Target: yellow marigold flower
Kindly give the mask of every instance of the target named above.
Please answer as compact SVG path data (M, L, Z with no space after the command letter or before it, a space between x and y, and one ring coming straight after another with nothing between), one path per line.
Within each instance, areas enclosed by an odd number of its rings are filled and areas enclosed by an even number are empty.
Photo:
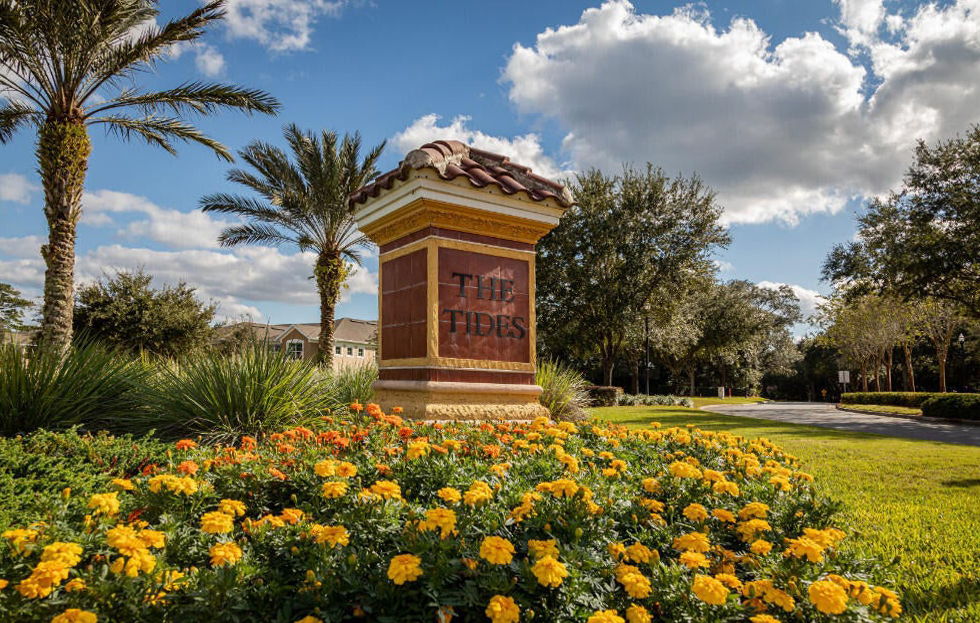
M736 518L734 514L726 509L717 508L712 510L712 516L720 521L728 523L736 523Z
M343 481L328 481L323 483L322 488L322 496L329 499L341 497L347 493L348 489L348 483Z
M91 496L88 502L87 507L93 510L94 515L102 514L111 516L117 514L120 508L120 504L118 498L118 492L111 492L109 493L95 494Z
M70 608L52 618L50 623L97 623L98 619L96 613L75 608Z
M659 556L652 550L646 546L640 543L635 543L626 548L625 553L625 557L632 562L647 563L652 559Z
M307 615L300 619L294 623L323 623L322 620L311 615Z
M450 503L458 503L462 498L461 492L457 489L450 487L443 487L437 491L437 495L444 501Z
M812 583L808 589L808 595L809 599L816 607L821 612L825 614L841 614L846 610L847 606L848 596L845 590L841 586L831 581L825 580L821 580Z
M349 532L343 525L334 526L314 525L310 527L309 534L318 545L328 544L333 547L339 546L345 546L349 544Z
M669 465L669 470L672 475L679 478L700 478L702 474L700 470L689 463L681 461L675 461Z
M212 534L224 534L232 531L234 527L234 520L232 516L218 511L214 511L203 514L200 521L200 526L202 531Z
M135 489L135 485L128 479L116 478L111 481L111 484L121 490L126 491L131 491Z
M685 507L682 512L685 517L691 521L700 522L708 518L708 510L702 505L697 503L693 503Z
M661 487L657 479L653 478L644 478L641 482L642 488L648 493L655 494L661 492Z
M37 538L38 534L37 530L17 528L4 531L1 537L8 539L14 548L19 553L23 553L28 544L34 543Z
M487 502L492 498L492 491L488 483L481 481L474 481L470 486L464 495L463 500L466 505L473 506Z
M387 577L397 585L401 585L406 583L414 581L424 573L420 567L421 558L411 554L398 555L391 559L387 572Z
M171 474L163 474L152 477L149 481L149 488L151 492L158 493L164 488L172 493L179 494L190 495L194 493L198 490L198 484L193 478L187 477L178 477Z
M651 623L652 618L647 609L640 605L636 604L633 604L626 609L626 621L629 623Z
M738 524L736 531L744 542L749 542L755 539L756 535L761 532L766 532L770 530L771 526L767 521L760 519L749 519Z
M710 548L710 543L706 534L699 532L692 532L677 537L673 539L673 547L678 550L698 552L702 553L707 552Z
M515 549L511 542L506 539L496 536L488 536L482 542L480 548L480 556L492 564L502 565L511 563Z
M314 472L317 476L324 477L331 477L336 475L337 471L337 461L331 459L328 459L318 462L314 466Z
M698 552L684 551L679 557L679 562L688 568L691 569L701 568L710 566L710 563L704 555Z
M737 483L725 480L727 481L723 481L715 482L712 486L712 490L719 495L726 493L734 497L737 497L741 494Z
M559 479L554 481L539 483L536 487L537 491L550 493L557 498L569 498L574 496L580 489L579 484L570 479Z
M749 618L750 623L781 623L779 619L767 614L761 614L753 616Z
M616 559L622 558L626 552L626 547L624 543L620 542L614 542L607 545L607 550L612 557Z
M387 480L379 480L370 486L370 492L384 499L401 499L401 490L399 485L395 482Z
M408 444L408 448L406 452L406 459L413 460L425 456L429 453L430 449L429 443L424 441L415 441Z
M645 498L641 498L639 502L644 508L653 513L658 513L662 512L665 508L665 504L657 500L653 499Z
M64 590L67 592L75 592L84 590L87 588L85 582L80 578L74 578L68 582L64 586Z
M64 542L55 542L48 545L42 550L41 561L50 561L55 560L60 561L72 568L80 562L83 549L80 545L74 543Z
M211 563L215 567L235 565L242 558L243 553L240 547L234 542L217 543L211 547L209 551Z
M528 549L534 559L538 559L545 556L551 556L557 558L559 554L556 539L540 540L532 540L534 539L528 541Z
M587 623L625 623L624 619L618 615L617 610L609 610L597 611L588 618Z
M132 553L128 558L118 557L110 567L113 572L119 574L124 574L128 577L138 577L140 572L147 573L152 572L156 565L156 559L148 550L144 549Z
M425 520L420 521L419 528L424 531L431 531L440 530L440 539L445 539L449 537L455 529L457 519L456 514L452 509L436 508L425 511Z
M290 525L295 525L303 520L304 514L302 510L293 508L286 508L281 511L280 518L286 523Z
M846 535L843 531L834 528L830 528L823 530L818 530L810 528L804 528L804 536L815 542L825 549L837 545L840 541L844 539Z
M147 545L139 536L138 531L130 526L120 525L109 529L106 533L106 542L125 556L131 556L147 549Z
M723 473L717 470L705 469L703 473L703 478L708 481L713 482L717 482L725 480L725 477Z
M649 596L651 592L651 584L648 578L644 576L634 567L630 567L627 571L618 574L617 579L624 587L632 599L643 599Z
M491 623L518 623L520 620L520 609L514 600L510 597L499 595L495 595L490 600L485 610L485 614L491 621Z
M740 519L745 520L755 518L762 519L766 518L769 510L769 506L760 502L751 502L745 505L738 513Z
M344 461L339 463L336 468L336 475L340 477L349 478L356 476L358 472L357 467L352 463Z
M232 516L244 516L246 511L246 505L241 501L230 499L222 499L218 505L218 511Z
M544 556L537 561L531 568L532 572L535 576L541 585L553 588L560 586L564 579L569 575L565 565L552 556Z
M59 560L40 561L34 568L29 576L23 580L16 586L16 590L25 598L42 598L48 595L69 576L70 566Z
M741 589L742 583L734 574L718 573L714 577L723 584L728 587L737 590Z
M159 549L165 547L166 534L160 531L149 529L141 529L138 534L138 538L144 543L145 547L150 548L150 547Z
M801 559L805 558L810 562L823 562L823 546L806 537L800 537L793 539L786 539L788 546L784 552L784 556L790 556Z
M5 579L0 579L0 590L6 589L9 585L9 581Z
M712 605L720 605L724 604L730 592L721 582L710 576L700 574L695 576L692 586L692 591L700 600Z
M759 539L752 542L750 546L750 551L758 555L767 555L771 550L773 546L772 543L762 539Z

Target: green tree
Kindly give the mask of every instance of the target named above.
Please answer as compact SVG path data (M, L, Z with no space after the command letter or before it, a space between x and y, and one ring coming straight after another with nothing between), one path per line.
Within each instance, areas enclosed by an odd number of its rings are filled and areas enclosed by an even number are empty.
M980 317L980 126L974 126L965 136L939 142L931 147L920 141L915 152L915 161L906 173L902 189L883 199L872 199L859 220L858 240L836 246L828 256L823 269L824 277L831 280L848 282L880 291L894 291L907 299L931 297L958 302L974 317Z
M232 169L227 179L247 187L260 195L262 199L222 193L205 196L201 201L203 211L230 214L244 218L248 222L225 229L218 239L223 246L247 244L297 245L301 251L315 251L314 277L320 300L320 327L317 361L329 369L333 356L333 329L335 309L349 271L348 261L360 265L359 250L371 244L357 229L348 196L377 175L376 163L384 147L384 142L371 149L362 160L360 134L346 135L340 142L336 133L324 130L318 135L291 124L284 128L284 137L290 149L293 160L280 148L256 140L238 154L254 171Z
M142 271L124 272L80 288L74 315L75 330L93 338L134 353L146 352L160 356L175 357L208 345L213 333L212 325L216 306L198 301L194 289L183 283L158 289L151 288L152 277Z
M22 293L9 284L4 283L0 283L0 335L6 332L24 330L23 315L26 310L32 307L31 301L20 297Z
M559 225L539 242L537 269L537 324L548 353L577 356L585 352L598 353L605 384L611 384L615 363L629 335L630 327L641 318L657 293L681 283L685 274L705 265L713 248L729 243L729 236L718 222L721 212L714 195L697 176L670 178L650 164L641 172L627 166L619 176L608 176L595 169L576 177L571 187L578 203L566 211Z
M225 107L251 112L274 113L280 105L266 93L230 85L193 82L162 91L141 90L135 79L140 72L149 71L176 46L199 39L210 25L223 17L224 0L213 0L184 17L156 26L157 3L151 0L0 0L0 99L0 143L7 142L22 125L33 125L37 130L36 155L45 196L44 209L50 237L41 250L46 266L41 327L42 342L62 349L71 341L72 327L76 227L81 214L81 201L91 148L88 126L101 125L123 139L139 138L175 154L174 142L195 142L212 149L218 157L231 161L229 150L184 120L191 115L207 115Z
M919 318L919 325L921 332L933 347L938 367L939 377L939 392L947 392L947 364L951 343L957 328L963 325L964 319L961 314L959 306L947 300L931 299L921 303Z

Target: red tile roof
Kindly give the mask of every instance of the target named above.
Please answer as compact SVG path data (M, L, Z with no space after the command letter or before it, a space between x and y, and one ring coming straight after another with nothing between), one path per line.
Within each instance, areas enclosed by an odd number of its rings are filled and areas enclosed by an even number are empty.
M529 167L513 163L505 156L474 148L456 140L439 140L424 145L420 148L409 152L397 168L381 175L372 182L352 194L350 198L351 205L365 202L370 198L375 198L384 190L389 190L399 181L405 181L412 170L430 168L438 172L441 179L449 181L461 176L468 180L472 186L479 188L494 184L507 194L524 193L530 200L541 201L551 198L566 208L575 202L569 190L562 184L534 174Z

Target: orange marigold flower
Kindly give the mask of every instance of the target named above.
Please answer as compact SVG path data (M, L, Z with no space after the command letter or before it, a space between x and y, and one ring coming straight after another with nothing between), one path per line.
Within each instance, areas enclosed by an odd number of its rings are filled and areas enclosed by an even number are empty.
M189 450L197 447L198 445L195 441L188 439L183 439L176 442L176 450Z

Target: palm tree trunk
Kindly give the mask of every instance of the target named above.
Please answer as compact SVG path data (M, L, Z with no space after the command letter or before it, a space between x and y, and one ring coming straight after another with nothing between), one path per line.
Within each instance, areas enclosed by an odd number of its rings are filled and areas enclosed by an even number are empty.
M327 252L321 252L318 257L314 271L320 300L320 331L318 341L318 348L315 360L320 366L330 369L333 363L333 340L335 309L340 296L340 290L347 276L347 266L339 254Z
M79 121L49 119L41 129L36 153L45 195L44 209L49 229L49 241L40 250L46 265L41 327L41 343L59 349L67 348L72 338L73 323L75 246L77 224L81 213L81 202L91 145L85 126Z

